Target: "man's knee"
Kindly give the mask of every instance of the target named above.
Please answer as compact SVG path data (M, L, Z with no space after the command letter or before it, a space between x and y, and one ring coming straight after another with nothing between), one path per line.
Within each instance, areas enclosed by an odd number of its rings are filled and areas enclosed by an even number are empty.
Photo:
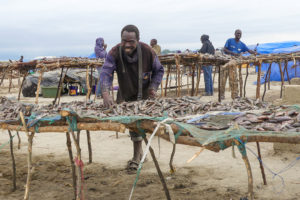
M143 137L139 134L135 132L129 131L131 138L132 141L135 142L142 141L143 139Z

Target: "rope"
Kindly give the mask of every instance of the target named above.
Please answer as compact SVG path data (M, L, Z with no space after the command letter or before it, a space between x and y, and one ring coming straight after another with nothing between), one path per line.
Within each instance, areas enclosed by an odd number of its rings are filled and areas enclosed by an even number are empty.
M157 124L157 125L150 137L148 141L148 143L146 147L145 151L141 160L138 167L137 174L130 193L129 200L133 199L132 198L133 193L135 188L138 181L139 176L142 168L142 166L149 151L149 150L151 143L152 140L155 135L161 124L165 123L167 121L172 120L169 118L167 118L165 119Z

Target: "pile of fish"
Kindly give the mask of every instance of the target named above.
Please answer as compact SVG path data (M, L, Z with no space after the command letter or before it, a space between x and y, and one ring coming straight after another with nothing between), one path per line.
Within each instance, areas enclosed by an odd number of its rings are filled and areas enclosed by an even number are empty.
M260 101L252 100L248 98L240 98L228 103L210 102L202 102L199 97L186 97L177 98L168 98L150 99L141 101L129 102L124 102L120 104L115 104L108 108L104 107L102 103L98 102L94 103L92 102L74 101L57 105L42 105L26 104L10 100L5 97L0 97L0 121L18 120L20 110L25 116L29 116L34 113L37 116L46 116L58 114L61 110L66 109L72 110L80 116L85 117L97 117L101 118L119 116L146 116L157 117L168 116L173 118L178 121L188 122L184 117L196 115L203 115L211 113L239 113L238 115L224 116L214 114L214 117L203 118L193 123L197 125L201 124L200 128L211 130L216 130L225 129L232 125L236 124L250 130L267 131L287 131L300 132L300 111L291 109L283 110L286 107L280 106L274 106Z

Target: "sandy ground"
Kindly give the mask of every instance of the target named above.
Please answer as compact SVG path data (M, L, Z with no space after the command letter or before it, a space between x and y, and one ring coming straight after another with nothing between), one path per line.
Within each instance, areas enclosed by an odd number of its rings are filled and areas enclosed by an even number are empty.
M200 148L183 145L177 145L174 163L177 170L175 174L170 174L168 165L172 149L171 143L155 138L152 145L166 179L172 199L239 199L247 195L247 175L244 163L238 151L234 150L237 158L233 158L231 148L225 150L218 153L211 152L206 150L201 153L199 157L189 164L185 162L197 152ZM124 170L127 162L132 156L133 148L128 133L120 134L117 139L115 132L91 132L93 155L93 163L88 165L88 156L86 135L83 131L80 138L83 160L85 164L84 170L85 180L85 194L88 199L128 199L135 175L130 175ZM35 169L31 186L31 199L72 199L73 195L70 165L66 144L66 137L64 133L37 133L34 139L33 152L33 157ZM255 199L300 199L300 164L281 174L284 180L284 186L279 178L272 178L272 174L265 168L268 185L263 185L258 161L248 150L248 155L252 169L254 181L254 191ZM27 166L26 162L27 142L25 134L21 133L21 149L17 150L17 138L14 139L14 149L16 157L17 173L17 191L11 192L11 161L8 144L0 152L0 199L22 199L24 194L24 186L26 179ZM165 199L163 190L150 155L148 155L148 161L144 165L132 199ZM290 152L274 153L273 144L269 143L261 143L261 148L263 161L273 172L278 172L296 159L298 155ZM273 101L279 98L280 83L272 83L271 90L267 92L266 100ZM255 87L252 83L257 79L252 69L247 86L247 97L255 97ZM7 94L8 88L2 87L0 93L13 98L17 96L17 89L13 89L11 93ZM85 100L85 96L74 97L64 96L61 101L66 102L74 100ZM8 135L5 130L0 135L0 146L8 141ZM217 99L217 91L213 97L200 97L205 101ZM39 103L49 103L54 99L39 98ZM248 143L248 147L256 152L256 143ZM20 98L24 102L34 102L34 98ZM226 101L230 100L230 93L226 92ZM201 80L201 88L204 88L202 75Z

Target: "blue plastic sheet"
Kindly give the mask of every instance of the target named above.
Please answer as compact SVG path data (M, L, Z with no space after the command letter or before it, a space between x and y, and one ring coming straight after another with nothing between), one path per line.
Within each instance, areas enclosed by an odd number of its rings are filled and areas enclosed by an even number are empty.
M298 41L289 41L287 42L270 43L260 44L257 48L257 52L261 54L280 53L290 53L300 51L300 42ZM287 67L287 71L290 79L294 78L295 77L300 77L300 74L299 63L296 63L297 67L293 68L291 67L295 64L294 63L293 61L289 61ZM281 81L280 69L278 64L276 63L272 63L270 79L270 81ZM267 71L270 64L268 63L262 63L261 70L265 73L264 77L261 78L261 83L264 83L266 79L266 73ZM287 73L285 71L284 76L284 80L287 81L288 79ZM282 72L284 69L285 63L281 63ZM258 67L256 67L256 71L258 71Z

